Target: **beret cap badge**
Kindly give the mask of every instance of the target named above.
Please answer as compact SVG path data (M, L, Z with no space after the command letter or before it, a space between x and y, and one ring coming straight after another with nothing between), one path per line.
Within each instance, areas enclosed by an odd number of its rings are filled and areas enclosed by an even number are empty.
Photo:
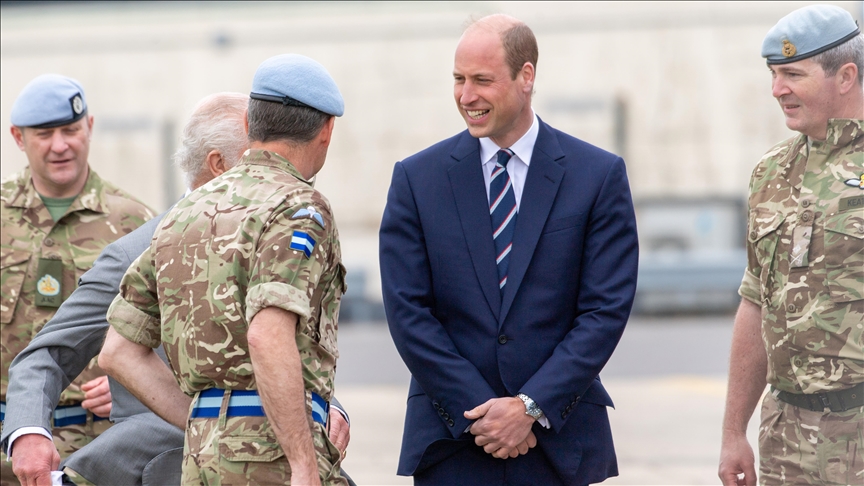
M794 44L792 44L789 40L785 39L781 42L783 42L782 53L786 58L794 56L796 54L797 50Z
M75 115L79 115L83 112L84 108L83 100L80 95L81 94L77 94L71 98L70 101L73 112Z

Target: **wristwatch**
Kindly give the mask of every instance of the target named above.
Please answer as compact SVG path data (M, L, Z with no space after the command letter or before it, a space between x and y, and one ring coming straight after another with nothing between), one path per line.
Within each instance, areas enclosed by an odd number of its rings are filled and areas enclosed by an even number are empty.
M533 399L522 393L520 393L515 396L524 402L526 409L526 415L528 415L535 419L535 421L540 419L544 415L542 411Z

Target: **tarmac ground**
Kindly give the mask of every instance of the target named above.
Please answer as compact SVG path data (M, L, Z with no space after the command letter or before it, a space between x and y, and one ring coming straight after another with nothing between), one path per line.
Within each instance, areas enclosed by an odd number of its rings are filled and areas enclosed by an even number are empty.
M605 480L604 485L688 485L719 484L717 473L729 351L733 316L715 317L632 318L617 349L600 377L617 406L609 412L618 457L620 476ZM359 485L387 485L412 484L411 478L395 475L400 448L409 374L397 353L384 323L352 323L341 326L339 333L340 357L337 370L336 394L351 416L351 441L343 467ZM758 419L753 417L747 435L755 448Z

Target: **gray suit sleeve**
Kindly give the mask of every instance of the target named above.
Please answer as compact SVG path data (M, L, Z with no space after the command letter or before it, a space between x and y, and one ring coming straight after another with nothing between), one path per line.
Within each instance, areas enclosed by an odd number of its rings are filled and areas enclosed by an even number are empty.
M61 393L100 350L107 328L105 317L108 306L118 292L119 282L130 261L116 241L104 250L97 260L93 268L82 276L78 287L52 318L11 364L7 400L7 413L3 433L3 442L13 430L26 426L40 426L50 430L50 416L58 401Z
M107 310L119 290L120 281L131 262L148 247L161 215L128 235L107 246L96 260L92 269L82 276L77 289L11 365L7 398L7 410L0 443L5 448L9 436L20 427L35 426L51 429L50 418L61 393L100 351L108 326L106 319ZM68 461L77 465L73 468L83 476L100 484L140 484L143 466L137 464L170 449L183 446L183 432L159 419L120 385L109 379L112 395L112 419L115 423L130 422L109 434L104 434L71 456ZM162 348L156 351L165 359ZM126 441L118 448L121 437Z

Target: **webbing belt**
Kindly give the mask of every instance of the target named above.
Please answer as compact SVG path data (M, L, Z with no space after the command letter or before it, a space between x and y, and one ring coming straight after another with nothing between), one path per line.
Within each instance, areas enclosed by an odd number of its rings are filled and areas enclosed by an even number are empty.
M850 388L843 390L829 392L816 394L796 394L776 389L772 384L771 389L772 393L780 400L797 407L813 411L823 411L827 409L833 412L841 412L864 406L864 383L860 383Z
M256 416L263 417L265 414L260 397L257 390L232 390L230 396L226 413L227 417L248 416ZM210 388L199 393L198 398L192 410L191 418L215 418L219 416L225 390L217 388ZM329 414L329 403L317 394L311 391L312 401L312 419L326 427Z
M81 425L87 422L88 411L79 405L72 405L68 406L60 406L56 407L52 415L53 421L53 427L61 427L71 425ZM0 402L0 421L5 420L6 406L5 402ZM107 418L93 415L93 421L107 420Z

